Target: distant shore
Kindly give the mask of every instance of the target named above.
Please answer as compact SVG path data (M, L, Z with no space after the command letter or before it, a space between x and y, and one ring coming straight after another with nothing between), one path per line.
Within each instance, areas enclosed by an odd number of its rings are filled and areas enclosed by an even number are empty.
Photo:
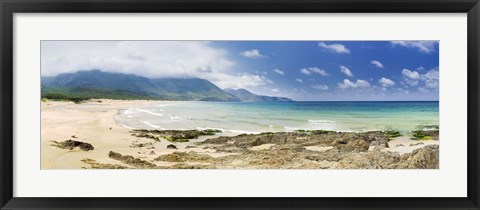
M297 168L309 169L320 168L349 168L362 169L385 168L438 168L438 131L413 133L420 140L411 140L412 136L393 136L386 132L367 132L363 133L320 131L270 132L254 134L227 135L215 130L170 131L154 130L132 130L117 124L115 118L120 111L131 107L144 106L163 102L144 100L121 100L95 99L82 104L76 104L72 102L43 100L41 118L42 125L41 136L41 169L79 169L84 168L113 169L196 168L235 169L274 169Z

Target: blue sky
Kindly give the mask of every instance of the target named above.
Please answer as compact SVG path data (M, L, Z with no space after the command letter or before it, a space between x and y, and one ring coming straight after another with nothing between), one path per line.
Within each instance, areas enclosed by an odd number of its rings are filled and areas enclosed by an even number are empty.
M252 73L263 74L272 82L260 88L256 87L254 92L291 97L300 100L438 100L438 70L439 63L438 42L401 42L379 41L334 41L330 42L308 41L294 41L272 42L260 41L258 42L219 42L211 43L215 46L227 49L238 54L230 54L231 58L238 62L237 71L247 71Z
M191 42L181 41L175 42L159 41L155 42L135 41L126 42L112 41L43 41L42 46L42 75L51 76L61 73L92 69L98 69L111 72L130 73L148 77L198 77L207 79L223 88L244 88L258 94L289 97L296 100L322 101L417 100L438 100L439 64L439 47L437 41L231 41Z

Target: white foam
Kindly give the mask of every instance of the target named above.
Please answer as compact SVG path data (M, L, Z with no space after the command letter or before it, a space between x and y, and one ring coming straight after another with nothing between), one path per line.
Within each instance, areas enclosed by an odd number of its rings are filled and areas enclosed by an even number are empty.
M140 120L141 122L149 126L157 129L161 129L161 126L155 125L151 123L146 121Z
M226 129L220 128L206 127L196 127L197 130L206 130L210 129L215 130L219 130L223 132L227 130Z
M168 115L172 121L181 120L182 118L178 116L173 116L175 115L168 114Z
M137 108L136 109L137 111L146 113L158 116L162 116L165 114L157 113L153 112L148 110Z
M124 114L127 115L135 113L135 112L130 109L128 109L124 111Z
M337 121L327 120L310 120L309 118L308 122L313 123L334 123Z
M258 134L262 132L252 131L238 130L229 130L230 132L237 133L246 134L244 133L253 134Z

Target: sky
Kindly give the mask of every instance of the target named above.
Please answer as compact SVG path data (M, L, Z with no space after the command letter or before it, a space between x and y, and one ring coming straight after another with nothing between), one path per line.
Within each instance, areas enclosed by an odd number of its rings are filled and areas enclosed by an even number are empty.
M110 72L130 74L152 78L172 77L177 78L189 78L193 77L207 79L221 88L244 88L256 94L287 97L301 101L400 101L439 100L439 41L41 41L41 76L55 76L59 74L94 69Z

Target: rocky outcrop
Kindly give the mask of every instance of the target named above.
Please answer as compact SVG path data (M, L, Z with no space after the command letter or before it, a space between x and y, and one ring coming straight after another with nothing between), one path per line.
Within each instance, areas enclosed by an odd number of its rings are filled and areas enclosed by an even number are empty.
M117 160L125 164L130 165L137 168L156 168L158 167L154 164L147 161L136 158L130 155L122 155L119 153L115 153L117 152L110 151L108 155L111 159Z
M200 154L193 152L187 152L189 153L183 152L173 152L172 154L162 155L156 158L155 157L155 161L159 161L176 162L210 162L214 160L211 156L202 154Z
M178 148L174 145L173 144L169 144L169 146L168 144L166 148L169 149L176 149Z
M296 132L287 132L252 134L244 134L236 136L224 136L212 138L199 143L195 143L196 147L206 149L208 153L180 150L167 154L163 154L155 158L153 162L128 155L124 155L111 151L109 157L133 168L198 169L208 169L212 168L225 169L358 169L435 169L439 167L439 145L430 145L417 149L410 153L401 154L383 149L395 133L380 132L353 133L325 131L298 131ZM92 167L121 167L118 165L110 165L91 162ZM168 132L147 131L156 136L162 134L169 135L173 134ZM162 162L158 167L154 161ZM312 148L325 148L316 150L306 149ZM173 144L166 146L173 149ZM266 145L261 149L254 149ZM215 153L220 155L209 155Z
M439 138L439 130L415 130L417 131L413 131L412 138L414 140L438 140Z
M209 136L214 135L221 132L220 130L212 129L206 129L204 130L136 130L130 131L131 135L134 136L139 137L143 137L155 140L156 141L160 141L160 137L171 142L187 142L191 139L195 139L199 137L200 136Z
M413 152L404 156L402 156L402 160L404 160L400 166L400 168L421 169L438 169L439 167L439 146L437 145L429 145L422 148L414 150Z
M72 139L61 142L53 141L52 147L53 146L64 149L73 150L73 149L78 147L79 149L83 151L87 151L94 150L94 146L89 143L73 140L70 140Z

